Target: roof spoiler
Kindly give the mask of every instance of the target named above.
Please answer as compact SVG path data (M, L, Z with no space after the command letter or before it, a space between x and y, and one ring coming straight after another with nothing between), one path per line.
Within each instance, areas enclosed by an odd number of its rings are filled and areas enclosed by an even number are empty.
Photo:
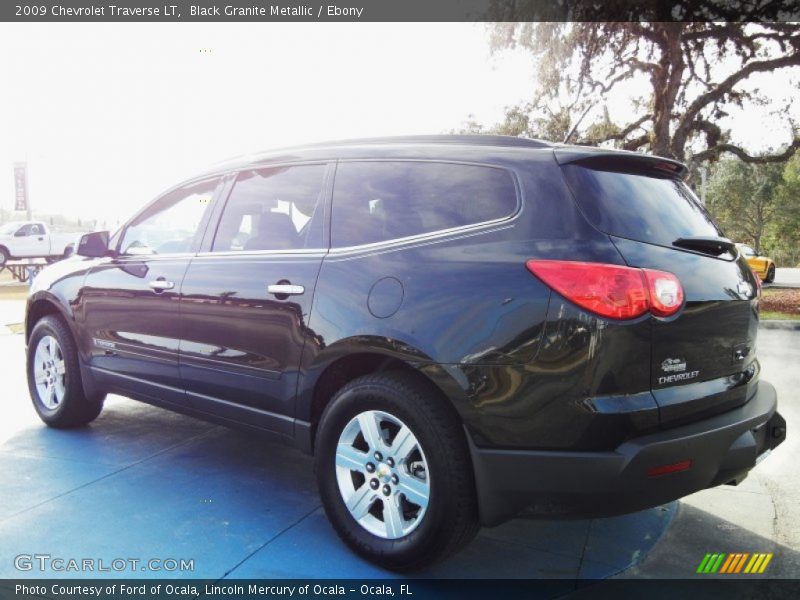
M660 174L681 179L685 179L689 172L687 167L683 163L670 159L633 152L603 149L591 147L567 147L554 149L556 161L561 165L576 163L585 165L589 167L619 171L654 171Z

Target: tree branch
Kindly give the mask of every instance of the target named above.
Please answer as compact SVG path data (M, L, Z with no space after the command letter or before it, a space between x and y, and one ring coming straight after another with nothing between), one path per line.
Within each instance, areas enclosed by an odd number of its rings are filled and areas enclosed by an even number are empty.
M791 158L800 147L800 138L796 137L788 147L782 152L776 154L764 155L751 155L741 148L732 144L726 143L714 146L696 154L691 157L691 161L697 163L718 157L721 153L726 152L735 154L742 162L763 164L768 163L778 163L783 162Z
M734 86L754 73L775 70L783 67L800 65L800 50L791 54L773 59L756 61L751 62L738 71L732 74L711 90L697 97L688 107L679 121L673 139L673 149L684 146L687 132L691 129L691 124L703 108L709 104L718 101L731 91Z

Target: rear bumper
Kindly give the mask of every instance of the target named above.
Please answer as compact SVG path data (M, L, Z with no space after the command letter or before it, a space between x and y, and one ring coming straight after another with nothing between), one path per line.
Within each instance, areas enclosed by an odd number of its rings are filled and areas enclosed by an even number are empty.
M777 398L773 385L762 381L752 399L741 407L702 421L629 440L611 452L567 452L482 449L469 440L475 475L482 525L497 525L525 510L526 515L548 518L587 518L629 513L672 501L702 489L743 479L755 465L759 456L784 442L787 424L777 411ZM656 467L688 461L692 462L687 470L655 476L647 472Z

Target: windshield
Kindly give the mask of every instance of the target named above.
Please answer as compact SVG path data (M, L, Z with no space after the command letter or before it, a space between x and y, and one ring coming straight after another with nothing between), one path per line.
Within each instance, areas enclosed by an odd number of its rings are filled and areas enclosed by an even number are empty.
M24 223L22 222L10 222L0 226L0 235L10 235L16 232Z
M670 177L654 175L649 172L630 172L594 169L576 164L569 164L564 167L564 173L578 203L594 226L608 234L639 241L669 246L677 239L698 236L724 236L720 230L689 188L684 182Z

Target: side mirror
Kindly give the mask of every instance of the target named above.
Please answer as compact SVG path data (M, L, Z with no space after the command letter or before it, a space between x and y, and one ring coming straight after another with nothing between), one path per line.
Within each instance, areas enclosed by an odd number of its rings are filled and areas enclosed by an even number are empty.
M80 239L76 253L81 256L90 257L103 257L108 255L109 231L101 231L84 234Z

